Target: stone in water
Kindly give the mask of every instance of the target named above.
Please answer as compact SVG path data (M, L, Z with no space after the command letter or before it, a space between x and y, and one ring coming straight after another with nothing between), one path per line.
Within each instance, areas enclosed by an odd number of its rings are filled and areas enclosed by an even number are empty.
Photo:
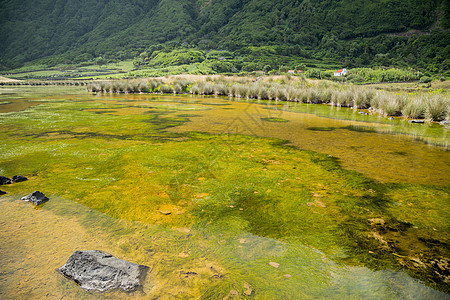
M37 206L46 202L49 200L44 194L39 191L36 191L31 194L27 196L21 198L21 200L27 201L32 203Z
M97 290L102 292L107 290L120 288L126 291L134 291L142 286L142 282L149 268L147 266L135 264L127 261L122 260L104 252L96 250L87 250L85 251L75 251L63 266L56 270L66 277L74 281L82 288L86 290Z
M26 177L18 175L14 175L11 180L15 183L24 181L29 180Z
M0 176L0 185L9 184L13 183L12 182L10 178L4 176Z

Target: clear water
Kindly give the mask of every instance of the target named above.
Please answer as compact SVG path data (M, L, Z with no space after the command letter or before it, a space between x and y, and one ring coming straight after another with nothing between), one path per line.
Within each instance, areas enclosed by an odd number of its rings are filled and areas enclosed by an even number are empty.
M436 125L410 124L401 120L390 121L377 116L362 116L352 110L281 102L233 101L223 98L141 95L90 95L80 88L58 87L0 88L0 176L26 175L28 181L0 187L9 194L0 197L0 299L109 299L124 298L147 299L200 298L313 299L448 299L448 287L443 276L435 276L429 266L431 259L443 261L448 258L450 162L448 130ZM118 291L104 293L86 292L54 271L75 251L88 249L102 250L123 259L150 266L143 289L130 294ZM50 201L38 209L18 199L38 189L50 197ZM386 230L370 223L374 219L383 219L390 229Z

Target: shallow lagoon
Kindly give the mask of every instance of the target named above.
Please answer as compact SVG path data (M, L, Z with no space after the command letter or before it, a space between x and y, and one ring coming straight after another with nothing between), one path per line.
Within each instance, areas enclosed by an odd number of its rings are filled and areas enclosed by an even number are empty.
M448 131L437 125L409 124L401 120L389 121L379 116L362 116L350 109L338 109L327 106L263 101L232 101L222 98L179 96L133 95L89 95L81 88L56 87L0 88L0 133L1 139L0 176L26 175L30 181L0 187L9 194L0 197L1 213L0 294L2 298L151 298L276 298L280 299L317 298L394 298L402 299L447 298L448 287L443 276L433 276L432 262L448 258L450 162ZM131 294L115 292L100 295L84 291L55 272L74 250L99 249L124 259L152 267L142 290ZM18 199L34 190L43 191L52 200L37 210ZM380 219L386 223L382 226L370 221Z

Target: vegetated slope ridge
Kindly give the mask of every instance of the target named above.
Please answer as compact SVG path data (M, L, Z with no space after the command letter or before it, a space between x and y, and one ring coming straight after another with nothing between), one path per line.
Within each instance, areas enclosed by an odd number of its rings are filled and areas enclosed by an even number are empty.
M323 55L339 59L349 55L364 58L364 45L358 42L358 47L348 48L349 40L373 38L375 44L381 44L380 54L388 52L396 45L376 37L388 33L406 32L413 29L422 32L435 28L443 37L425 39L425 44L435 45L439 49L428 55L432 59L439 56L435 63L443 63L446 54L440 52L448 39L450 0L341 0L283 0L279 1L261 0L130 0L0 0L0 62L9 67L16 67L25 62L44 57L64 54L67 59L74 61L85 61L98 56L113 57L119 59L135 57L149 45L172 42L183 47L198 47L202 49L221 49L236 50L247 46L280 45L289 48L288 55L307 55L308 51L324 51Z

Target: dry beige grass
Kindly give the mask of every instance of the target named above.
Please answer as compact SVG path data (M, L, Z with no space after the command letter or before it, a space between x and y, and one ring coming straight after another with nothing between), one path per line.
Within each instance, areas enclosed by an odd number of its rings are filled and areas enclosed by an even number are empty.
M20 81L20 80L8 78L1 76L0 77L0 82L11 82Z

